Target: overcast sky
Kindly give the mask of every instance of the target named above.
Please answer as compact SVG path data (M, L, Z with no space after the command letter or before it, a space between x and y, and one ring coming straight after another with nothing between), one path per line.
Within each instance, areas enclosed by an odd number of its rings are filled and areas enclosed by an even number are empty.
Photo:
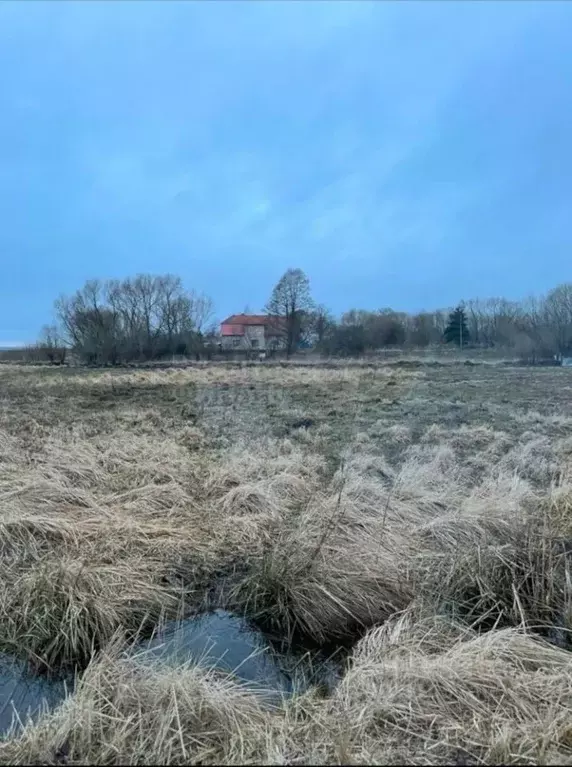
M51 318L53 301L60 292L72 292L90 277L121 277L141 272L173 272L214 298L219 319L246 306L259 311L285 267L299 266L309 274L315 297L337 313L352 306L412 310L452 305L462 297L498 295L517 298L572 279L572 2L508 2L278 2L6 2L0 6L0 345L34 340L42 324Z

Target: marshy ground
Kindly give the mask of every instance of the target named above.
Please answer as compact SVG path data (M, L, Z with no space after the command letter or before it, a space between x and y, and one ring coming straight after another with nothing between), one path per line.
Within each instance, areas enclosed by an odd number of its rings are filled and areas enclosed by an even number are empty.
M0 651L43 674L82 673L73 693L49 714L0 740L0 762L58 764L254 763L569 764L572 753L572 370L555 368L413 363L372 366L212 365L161 370L99 370L0 366ZM344 675L329 696L313 687L272 708L233 678L189 661L178 666L139 663L125 649L165 621L223 607L293 644L344 649Z

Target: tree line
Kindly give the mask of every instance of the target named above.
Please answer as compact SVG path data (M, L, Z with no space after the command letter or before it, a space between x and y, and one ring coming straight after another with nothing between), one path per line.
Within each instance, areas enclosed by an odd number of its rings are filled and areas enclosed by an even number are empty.
M572 283L561 284L543 296L514 302L501 298L466 300L453 309L409 313L383 308L374 311L354 308L337 317L313 300L308 277L301 269L288 269L273 289L264 312L282 328L284 350L288 356L301 346L309 347L326 356L358 356L389 348L415 349L445 344L477 348L500 348L532 361L547 357L572 355ZM217 350L218 326L213 322L214 302L207 296L185 288L180 278L169 274L158 276L142 274L123 280L90 280L71 296L61 296L55 303L55 323L44 327L36 350L51 362L62 362L70 349L84 362L98 364L153 360L175 355L199 358L212 355Z
M452 310L446 309L414 313L400 312L387 307L377 310L350 309L336 319L324 306L316 305L311 296L308 278L300 269L292 269L287 271L275 288L267 309L286 317L289 329L288 350L292 350L298 341L304 340L324 354L342 356L357 356L388 348L425 348L441 344L478 348L502 348L530 361L551 357L572 356L572 283L561 284L541 297L531 297L522 301L510 301L504 298L476 299L461 302Z

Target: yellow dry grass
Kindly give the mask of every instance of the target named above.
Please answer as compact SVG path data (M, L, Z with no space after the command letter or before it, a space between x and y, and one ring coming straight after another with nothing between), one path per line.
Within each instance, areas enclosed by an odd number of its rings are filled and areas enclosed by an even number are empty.
M454 426L384 423L376 409L402 396L408 407L429 401L414 394L423 375L381 368L201 367L192 370L115 372L2 370L5 402L0 416L0 649L52 670L65 666L86 669L74 693L56 710L0 743L0 762L21 764L412 763L416 764L565 763L572 761L572 578L570 554L572 487L567 438L550 436L561 424L549 419L530 433L516 431L517 417L503 430L486 424ZM344 677L326 700L311 690L272 710L231 678L189 664L176 668L141 663L123 652L130 639L169 617L199 609L214 597L289 637L304 635L318 643L355 641ZM355 422L342 431L335 414L310 429L256 433L261 415L256 397L233 408L232 438L223 432L219 401L199 397L200 392L277 388L285 402L270 401L265 419L292 418L292 391L300 411L319 419L312 409L322 396L326 413L350 411ZM332 467L332 444L338 449L338 462Z

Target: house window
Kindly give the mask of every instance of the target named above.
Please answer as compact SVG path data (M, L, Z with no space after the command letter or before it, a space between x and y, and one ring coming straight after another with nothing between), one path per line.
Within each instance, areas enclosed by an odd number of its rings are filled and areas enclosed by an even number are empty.
M253 349L259 348L259 340L257 339L253 339L252 338L251 343Z
M241 344L241 338L233 338L232 341L232 346L235 348L239 347Z

